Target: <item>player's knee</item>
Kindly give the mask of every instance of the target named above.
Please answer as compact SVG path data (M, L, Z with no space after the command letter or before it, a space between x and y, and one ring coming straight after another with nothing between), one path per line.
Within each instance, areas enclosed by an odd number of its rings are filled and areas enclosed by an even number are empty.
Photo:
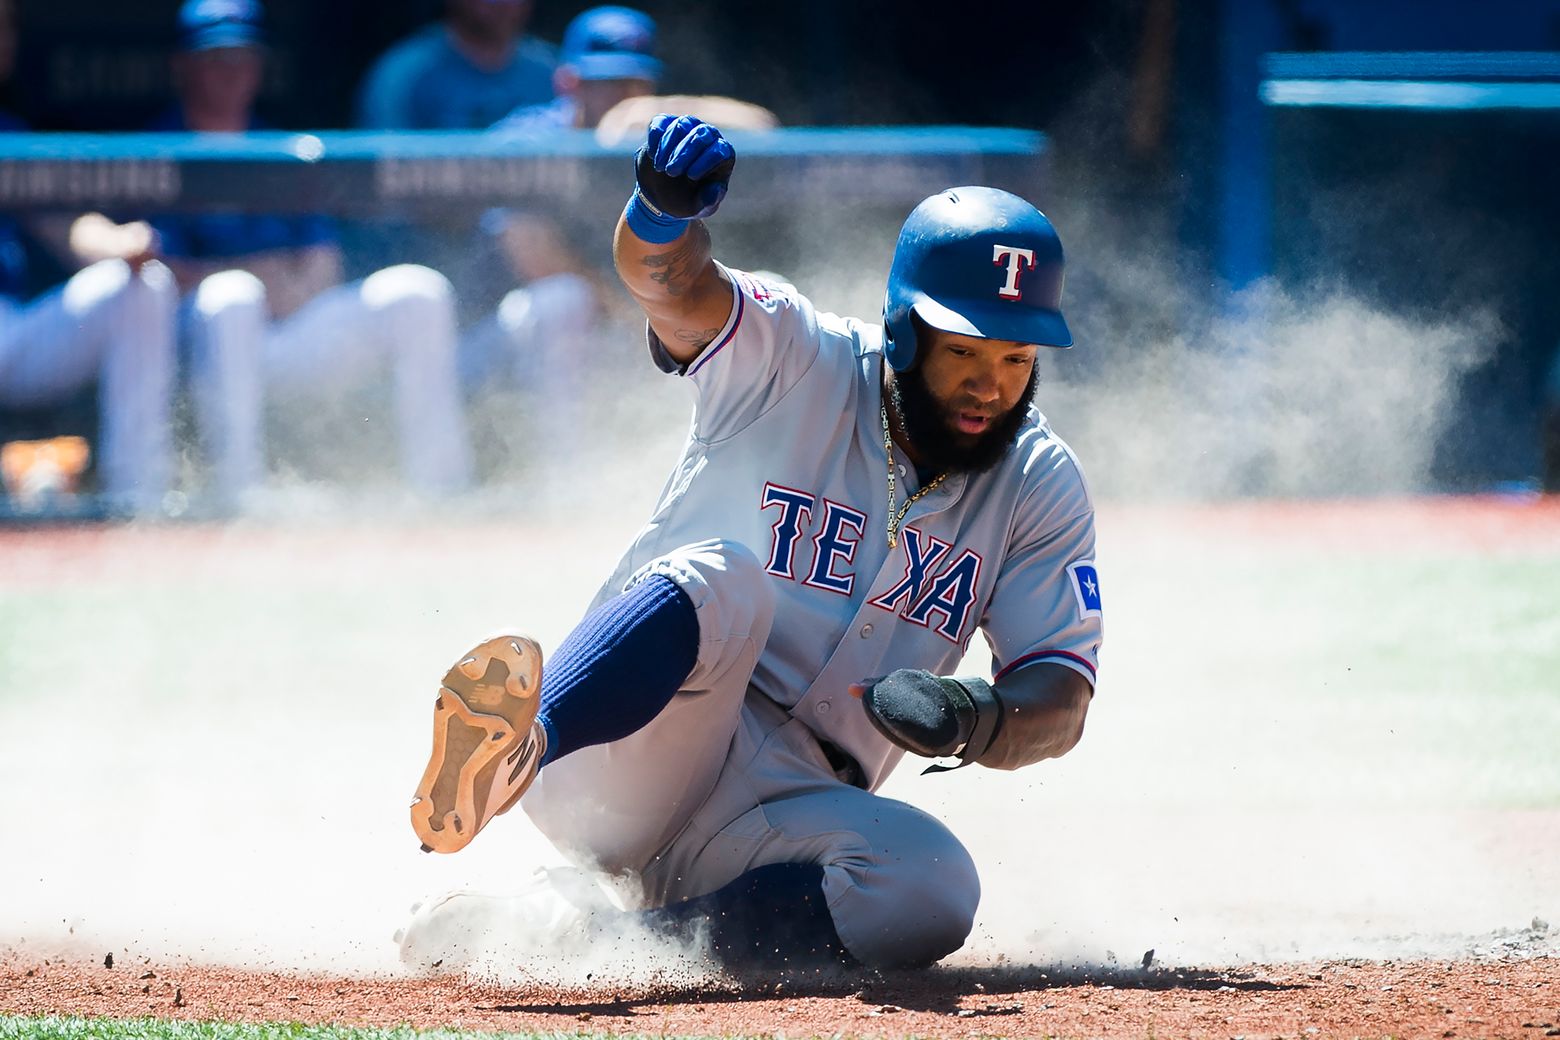
M266 305L266 290L261 280L244 270L227 270L210 275L199 283L193 295L192 305L198 316L209 319L234 311L262 312Z
M557 325L571 326L588 322L595 310L595 293L587 279L574 273L560 273L540 279L527 286L532 306L542 322Z
M598 312L595 290L585 278L570 272L549 276L509 292L500 302L495 312L496 325L507 334L511 348L517 352L517 358L533 364L546 364L561 360L572 371L572 360L585 346L580 340L590 335L596 324Z
M895 947L902 951L903 963L930 963L949 955L962 947L972 931L980 896L979 876L974 861L962 844L948 834L946 843L915 872L915 886L904 905L922 908Z
M162 262L152 261L142 265L137 275L140 290L160 306L170 306L176 304L178 296L178 286L172 273Z
M362 284L362 297L365 303L376 309L392 309L441 313L446 311L453 312L455 294L452 284L444 275L426 266L410 264L401 264L382 269L366 277Z
M68 281L63 291L65 307L77 320L86 321L93 312L107 316L122 328L132 327L142 334L115 337L121 345L137 344L156 353L163 353L161 341L170 337L174 312L177 308L178 290L170 272L161 263L149 262L134 272L124 260L103 260L84 268Z
M841 940L854 957L869 966L888 967L932 964L961 948L971 932L980 895L980 883L974 862L966 848L944 827L927 817L912 843L897 844L890 860L882 849L876 852L865 867L842 864L849 890L831 902Z
M729 631L760 635L760 643L767 638L776 605L773 586L755 555L745 546L734 541L715 539L693 546L686 559L697 569L707 591L705 598L727 620L722 627Z
M131 286L133 276L128 264L121 260L103 260L90 265L73 275L66 283L62 291L64 304L70 313L80 315L105 308L111 308L126 297L126 290Z
M700 644L698 664L688 681L691 688L700 688L734 668L750 668L768 639L776 607L774 591L757 558L742 544L722 539L710 539L682 547L652 562L638 573L635 580L651 574L663 574L678 584L690 599L698 616Z
M714 539L707 543L712 553L721 561L721 570L728 576L725 580L735 583L739 582L746 586L763 586L767 590L768 584L761 565L755 554L746 545L727 539Z

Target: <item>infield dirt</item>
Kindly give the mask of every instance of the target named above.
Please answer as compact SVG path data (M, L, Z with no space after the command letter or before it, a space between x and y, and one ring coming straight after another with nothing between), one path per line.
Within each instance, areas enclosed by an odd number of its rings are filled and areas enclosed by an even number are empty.
M847 976L825 981L714 982L698 986L650 985L585 990L544 985L500 986L454 977L425 979L341 978L141 962L34 961L12 955L0 965L0 1010L23 1014L388 1026L447 1027L512 1032L718 1036L974 1037L1209 1038L1327 1037L1540 1038L1560 1035L1560 959L1551 956L1452 962L1344 962L1210 969L1087 970L1036 967L922 971L902 974Z

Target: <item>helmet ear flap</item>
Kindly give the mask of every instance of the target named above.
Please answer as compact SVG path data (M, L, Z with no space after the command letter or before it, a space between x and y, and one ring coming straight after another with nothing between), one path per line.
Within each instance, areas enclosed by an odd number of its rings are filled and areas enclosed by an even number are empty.
M918 343L912 306L902 300L896 307L892 288L885 302L883 321L883 333L884 355L890 367L896 371L905 371L914 367L918 358Z

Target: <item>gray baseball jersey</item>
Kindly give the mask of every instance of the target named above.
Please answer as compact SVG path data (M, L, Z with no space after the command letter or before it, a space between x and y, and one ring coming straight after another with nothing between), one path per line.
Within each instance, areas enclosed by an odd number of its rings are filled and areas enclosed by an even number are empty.
M904 754L875 730L847 691L849 684L907 666L949 675L979 628L991 646L996 676L1041 660L1061 664L1095 681L1102 630L1092 502L1080 467L1071 450L1033 408L1012 449L987 473L956 473L910 507L893 550L887 541L888 473L881 415L883 360L880 325L818 312L793 288L728 268L734 303L727 324L704 351L686 367L673 362L651 332L651 351L661 369L687 376L698 391L688 442L654 510L597 599L619 593L643 566L678 547L707 538L725 538L746 545L764 566L777 598L773 630L752 674L751 685L856 758L874 790ZM894 448L900 502L914 490L914 467Z

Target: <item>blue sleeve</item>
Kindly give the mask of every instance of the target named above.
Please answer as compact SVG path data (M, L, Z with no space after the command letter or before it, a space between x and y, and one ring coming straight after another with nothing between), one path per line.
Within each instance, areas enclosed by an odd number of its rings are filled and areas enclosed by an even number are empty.
M358 100L358 123L364 129L415 129L417 124L412 108L413 87L421 71L421 64L410 40L391 49L371 69L364 81Z
M300 248L336 243L340 236L334 220L320 213L299 218L296 234L295 245Z
M25 250L20 237L20 229L14 221L6 217L0 217L0 296L20 299L27 291L27 266Z
M149 221L159 238L161 252L165 255L177 258L190 258L192 247L185 223L177 218L171 217L153 217Z
M296 250L337 242L338 234L334 221L324 215L285 215L206 213L153 218L152 223L161 238L163 253L167 256L198 260L223 260L274 251Z
M16 221L7 216L0 215L0 296L21 298L28 289L28 275L26 253L21 238L21 229ZM29 128L19 119L10 113L0 109L0 132L26 132Z

